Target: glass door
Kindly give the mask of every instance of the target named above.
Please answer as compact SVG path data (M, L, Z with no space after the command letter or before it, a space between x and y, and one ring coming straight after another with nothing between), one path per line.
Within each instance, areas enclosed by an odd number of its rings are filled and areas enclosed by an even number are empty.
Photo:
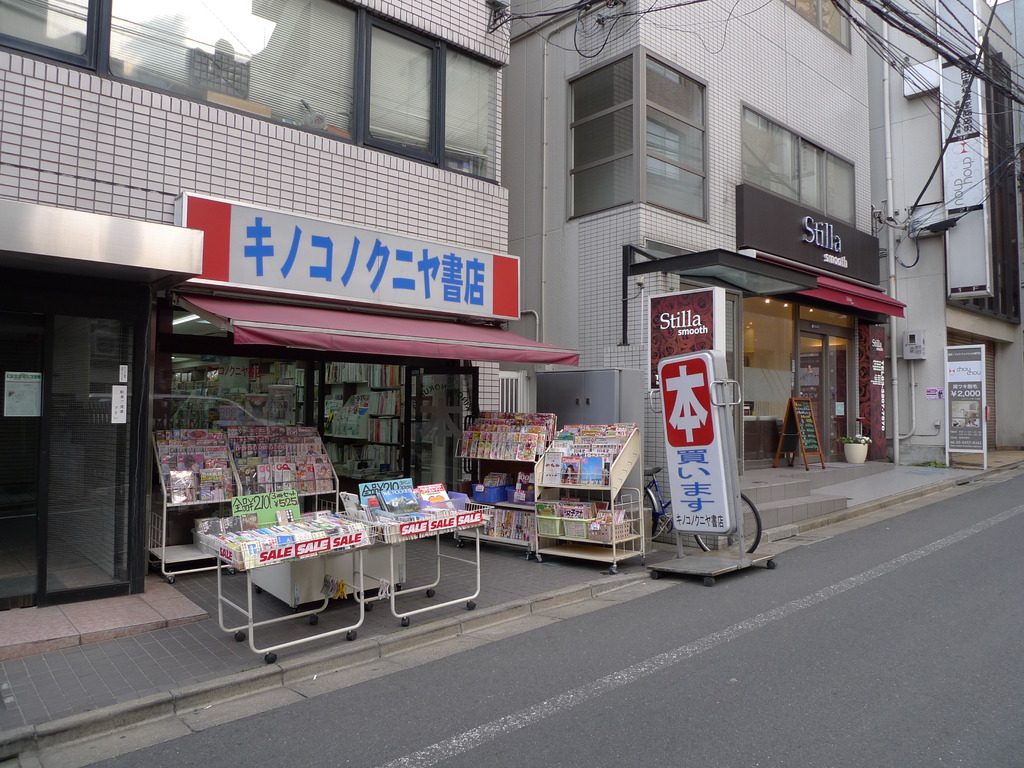
M477 370L473 368L411 368L407 377L406 422L409 426L406 448L407 454L405 464L414 484L443 483L449 491L461 491L461 485L469 477L464 473L459 451L464 427L475 415L477 399Z
M5 447L5 458L0 463L0 609L34 606L39 590L39 565L40 453L44 320L40 315L0 313L0 364L3 370L5 386L3 415L0 419L0 440Z
M797 381L799 397L810 399L821 442L827 450L829 460L837 458L840 452L838 438L847 434L846 426L848 413L849 389L848 369L850 341L845 338L801 331L800 335L799 362Z

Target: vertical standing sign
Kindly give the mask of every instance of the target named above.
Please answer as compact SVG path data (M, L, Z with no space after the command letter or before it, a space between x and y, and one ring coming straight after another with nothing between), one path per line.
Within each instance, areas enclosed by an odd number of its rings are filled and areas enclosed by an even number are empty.
M710 350L662 359L657 367L663 407L667 467L674 525L678 530L692 533L726 534L736 530L731 512L738 472L737 461L727 430L733 428L724 407L713 405L713 382L724 378L726 371L725 354L720 350Z
M718 287L711 287L653 296L649 300L648 347L650 354L651 390L658 388L658 366L662 359L691 352L725 348L725 320L720 318L722 312L715 313L715 307L725 307L725 290Z
M946 454L960 452L983 453L983 463L987 465L987 438L985 389L985 350L983 345L945 347L946 363L945 385L947 409Z

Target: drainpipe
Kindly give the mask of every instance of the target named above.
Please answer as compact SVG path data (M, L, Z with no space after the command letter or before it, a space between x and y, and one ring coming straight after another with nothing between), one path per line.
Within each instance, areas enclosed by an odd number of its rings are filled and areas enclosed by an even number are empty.
M898 369L896 316L890 316L889 321L890 356L891 418L887 432L893 436L893 462L897 467L900 463L899 404L899 380ZM883 121L885 161L885 176L888 216L893 216L894 204L890 88L890 76L891 66L883 60ZM895 247L895 233L891 226L885 224L887 236L886 240L889 295L895 299L897 294ZM882 23L883 46L889 46L888 24Z

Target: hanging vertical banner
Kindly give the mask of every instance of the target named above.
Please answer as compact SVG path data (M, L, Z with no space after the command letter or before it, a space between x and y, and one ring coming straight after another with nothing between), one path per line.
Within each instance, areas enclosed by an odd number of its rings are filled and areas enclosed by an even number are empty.
M946 347L946 366L945 385L947 409L947 425L946 448L948 453L959 452L986 452L987 439L985 415L986 411L985 392L985 349L983 345Z
M959 54L959 59L950 58L941 67L939 80L941 140L949 139L942 156L944 206L948 214L958 214L956 226L944 232L948 296L954 300L992 296L992 259L990 254L988 216L983 204L987 196L986 167L987 148L982 119L986 109L983 97L982 82L971 74L978 56L977 30L979 14L989 6L974 0L958 3L936 3L936 32L945 45Z
M737 460L726 431L732 428L723 408L712 404L712 386L714 381L724 378L726 370L725 353L719 349L666 358L660 361L658 369L663 409L667 469L674 525L680 531L726 535L734 530L730 500L732 489L729 478L738 476Z
M648 347L650 354L650 389L658 389L658 370L660 361L665 358L686 353L714 349L724 349L725 339L724 321L725 293L723 288L711 287L666 294L651 296L649 302Z
M872 440L868 450L868 460L884 460L888 453L885 439L886 427L885 373L886 369L885 326L865 323L858 323L858 410L859 420L864 426L863 430Z

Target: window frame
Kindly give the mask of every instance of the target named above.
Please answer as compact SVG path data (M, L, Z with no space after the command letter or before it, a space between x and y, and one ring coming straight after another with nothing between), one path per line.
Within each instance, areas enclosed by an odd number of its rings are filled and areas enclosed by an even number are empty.
M845 49L849 51L851 47L851 26L848 18L836 9L836 13L841 21L841 29L840 38L834 35L826 28L824 7L825 3L840 3L844 0L812 0L815 5L815 19L812 20L809 16L801 11L800 0L783 0L789 7L796 12L798 16L814 26L822 33Z
M103 78L197 103L237 112L250 118L309 132L321 137L365 147L412 159L449 172L498 183L501 163L491 162L480 164L490 170L490 176L450 167L447 163L445 130L446 58L448 50L488 66L495 81L493 113L489 128L493 136L495 161L500 133L500 122L496 116L501 97L499 75L501 64L446 41L427 36L373 13L361 6L342 2L337 3L356 12L355 47L352 136L348 137L325 133L313 127L290 124L261 115L165 89L140 83L113 73L110 64L110 49L113 0L88 0L84 53L79 55L9 35L0 33L0 48L77 67L94 73ZM430 48L429 140L425 151L370 135L370 67L372 35L376 28Z
M632 92L630 97L578 119L570 114L567 139L568 203L570 218L576 218L627 205L644 204L701 221L707 221L708 197L708 158L707 83L686 72L682 67L672 64L643 47L638 47L628 54L584 72L568 81L568 97L571 113L573 101L573 87L590 76L628 60L631 67ZM628 199L592 209L581 210L577 208L576 177L585 172L627 159L632 159L632 193ZM575 133L577 129L626 109L630 110L629 120L632 127L631 143L628 148L607 154L580 165L576 165ZM653 160L699 178L701 186L700 214L649 200L649 160ZM648 139L648 127L654 113L700 131L702 169L651 149ZM673 105L651 100L648 87L648 62L653 62L683 78L699 89L702 102L700 122L674 109Z
M857 213L856 192L856 165L816 143L808 140L746 104L741 105L741 141L740 168L742 181L772 194L851 225L855 225ZM760 178L753 178L748 175L744 156L747 144L744 135L750 122L747 118L748 113L758 118L794 144L796 151L792 154L796 164L792 176L797 185L794 196L783 194L777 190L785 185L776 184L775 188L765 185ZM831 176L829 169L832 162L836 162L850 168L850 186L848 190L851 204L850 217L842 213L837 213L829 209L829 195ZM803 186L805 179L801 169L805 147L813 148L820 153L821 163L821 174L811 177L818 186L818 191L821 198L821 205L817 206L807 202L804 197Z

